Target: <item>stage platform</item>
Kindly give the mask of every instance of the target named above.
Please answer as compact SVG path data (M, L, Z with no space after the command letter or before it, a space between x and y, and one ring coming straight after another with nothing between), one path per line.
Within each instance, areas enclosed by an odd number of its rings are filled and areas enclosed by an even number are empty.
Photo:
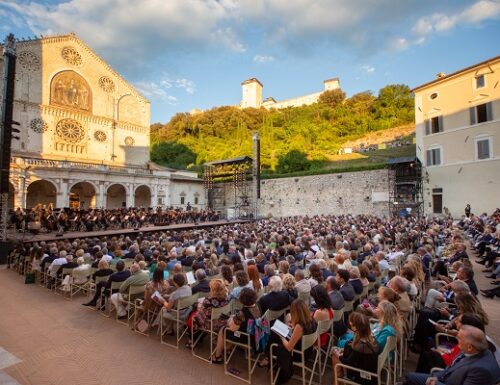
M47 242L69 239L110 236L128 235L134 237L140 232L145 233L174 230L174 231L178 231L204 228L218 226L228 225L238 223L243 223L250 222L250 220L223 220L221 221L190 223L175 224L164 226L148 226L137 229L130 228L128 229L116 229L103 231L79 232L66 232L61 235L63 236L56 236L56 232L47 233L33 234L27 231L24 233L15 232L14 230L9 230L7 239L16 243L19 242L27 243L44 241Z

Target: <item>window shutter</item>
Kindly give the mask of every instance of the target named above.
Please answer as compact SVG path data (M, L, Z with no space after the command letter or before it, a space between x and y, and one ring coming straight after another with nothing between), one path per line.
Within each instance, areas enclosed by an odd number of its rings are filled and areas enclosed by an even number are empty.
M438 122L439 126L439 128L438 132L443 132L444 130L443 120L443 116L439 116Z
M431 165L431 158L432 150L427 150L426 153L426 165L429 166Z
M434 150L435 152L434 161L434 165L440 165L441 163L441 158L440 149L436 149Z
M491 121L493 120L492 111L492 102L488 102L486 105L486 117L487 121Z
M476 123L476 107L470 107L470 123L471 125L475 125Z
M426 119L428 120L425 120L425 135L429 135L431 131L431 123L430 119Z

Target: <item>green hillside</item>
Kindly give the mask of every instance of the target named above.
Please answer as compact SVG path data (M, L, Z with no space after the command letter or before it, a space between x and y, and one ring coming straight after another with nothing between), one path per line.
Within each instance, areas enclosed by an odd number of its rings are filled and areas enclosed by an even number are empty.
M166 124L154 123L151 128L151 160L168 167L182 168L200 165L207 161L229 158L245 155L252 156L252 133L257 130L261 138L262 168L286 172L332 167L330 161L343 145L375 132L414 123L414 106L409 87L405 85L388 85L380 90L377 97L370 92L359 93L347 99L341 90L327 91L322 94L318 103L308 106L275 110L228 107L218 107L198 114L178 113ZM281 167L289 160L309 163L298 168Z

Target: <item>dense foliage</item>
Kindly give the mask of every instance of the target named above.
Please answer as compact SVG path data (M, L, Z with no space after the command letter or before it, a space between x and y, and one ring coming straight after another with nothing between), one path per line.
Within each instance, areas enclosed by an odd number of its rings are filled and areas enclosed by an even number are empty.
M414 116L414 106L409 87L405 85L388 85L380 90L377 97L370 92L361 92L345 100L345 94L340 91L326 91L314 105L278 110L255 109L251 108L243 109L227 106L214 108L199 114L177 113L165 126L159 123L152 125L151 136L152 145L151 154L152 160L161 164L178 167L190 163L201 164L207 161L230 158L245 155L252 156L252 131L258 131L261 138L261 162L263 166L274 170L278 165L279 160L292 151L305 153L310 160L321 161L336 153L345 142L363 137L367 133L395 127L413 122ZM177 152L173 158L163 155L166 150L165 141L169 147L180 143L192 152L188 158L177 160L181 155Z

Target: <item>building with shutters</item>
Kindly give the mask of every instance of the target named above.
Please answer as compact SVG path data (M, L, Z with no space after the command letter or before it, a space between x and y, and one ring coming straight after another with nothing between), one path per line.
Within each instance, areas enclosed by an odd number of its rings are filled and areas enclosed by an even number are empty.
M439 214L448 212L455 217L462 215L467 202L471 205L473 213L478 214L485 212L490 213L499 206L500 186L500 55L448 75L439 73L436 79L414 89L417 155L423 166L425 214Z

